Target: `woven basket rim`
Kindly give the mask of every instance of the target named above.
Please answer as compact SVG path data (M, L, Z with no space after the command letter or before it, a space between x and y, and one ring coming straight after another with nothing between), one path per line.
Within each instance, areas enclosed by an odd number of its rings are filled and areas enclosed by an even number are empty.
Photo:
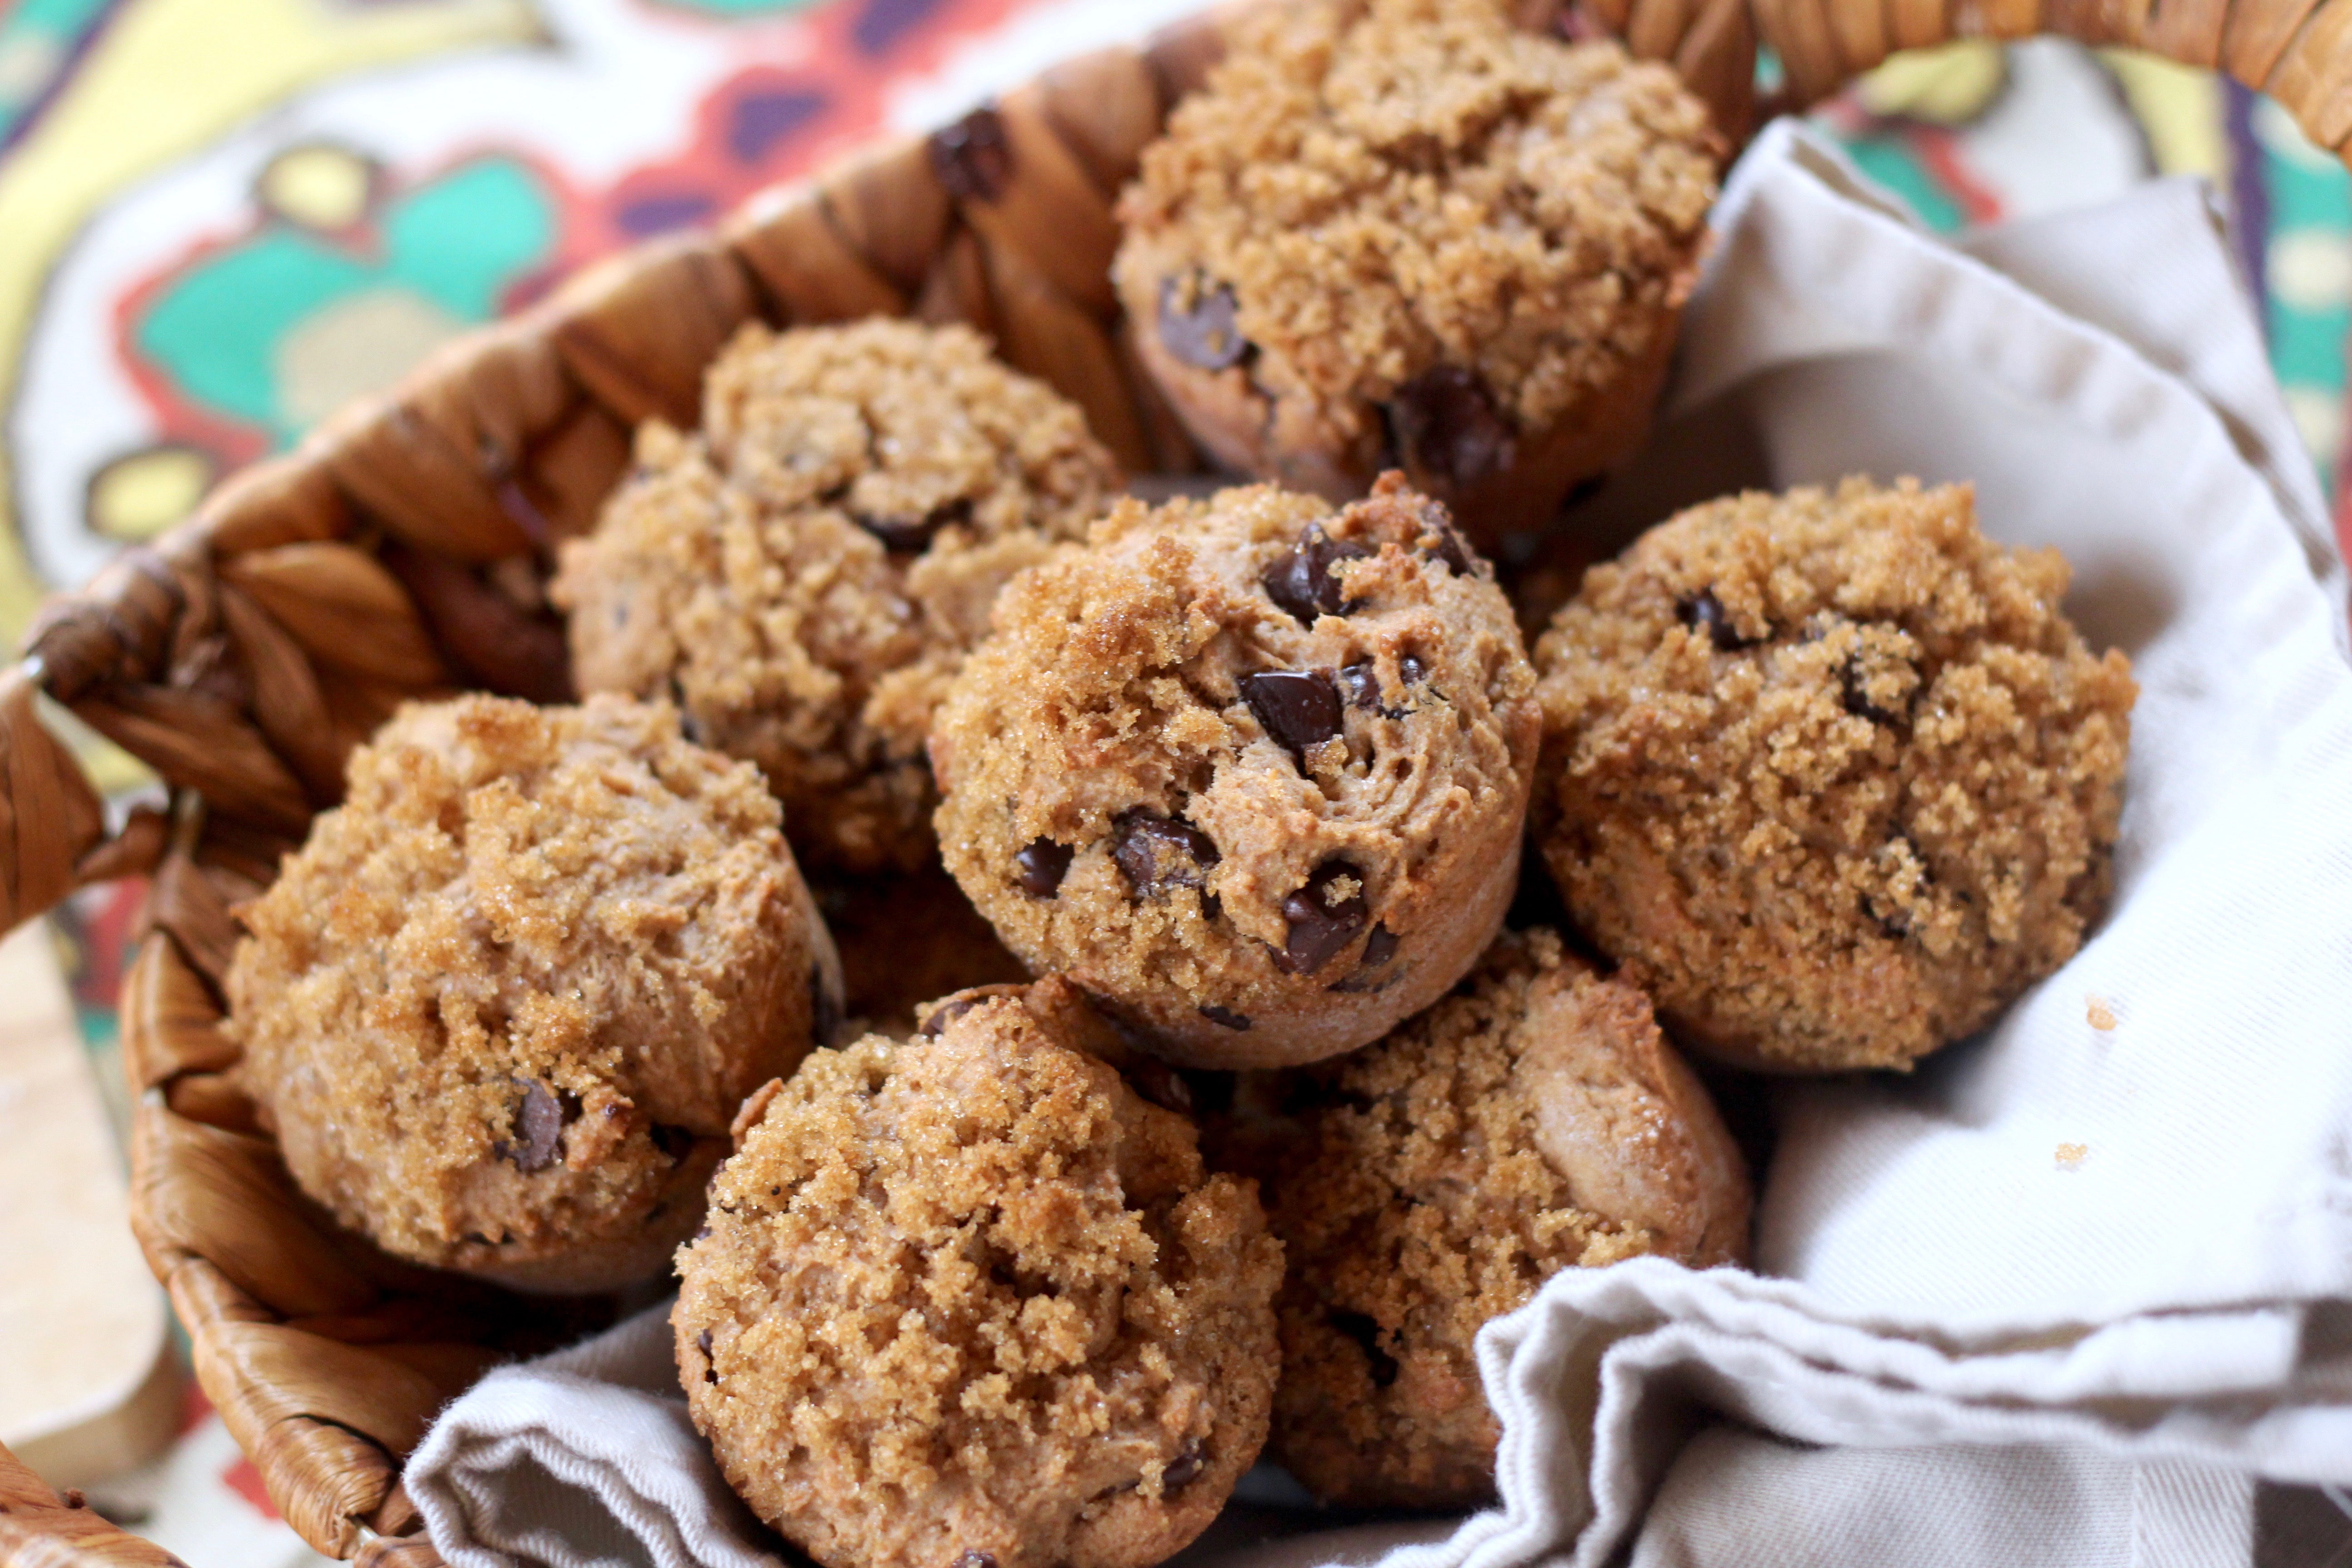
M1226 7L1167 27L1147 42L1071 58L980 109L1012 152L1009 176L974 182L929 137L898 137L856 151L814 176L757 194L714 228L658 238L591 266L530 310L446 346L389 392L349 405L287 454L235 474L186 521L44 611L22 662L0 675L0 927L11 927L93 880L152 874L149 916L121 998L126 1068L132 1081L133 1227L192 1339L197 1376L290 1524L328 1555L422 1568L438 1563L398 1482L401 1461L435 1410L519 1339L506 1299L401 1269L343 1234L298 1194L233 1078L237 1051L218 1028L236 901L254 895L340 786L341 756L402 694L471 685L544 699L550 626L484 586L476 567L510 558L542 561L551 540L581 530L627 460L632 428L652 416L694 425L702 368L742 322L819 322L879 313L973 321L1013 364L1072 396L1129 471L1191 471L1200 464L1172 416L1137 369L1105 279L1110 202L1170 108L1214 62ZM2352 7L2324 12L2317 0L2210 0L2158 9L2147 0L1570 0L1577 17L1680 69L1735 142L1769 113L1813 100L1900 47L2049 32L2219 68L2280 100L2319 144L2343 154L2352 125ZM155 767L173 789L170 809L139 808L110 834L95 790L39 715L37 695L58 702ZM130 1564L172 1561L128 1534L83 1531L68 1561ZM1759 45L1782 61L1786 92L1760 105L1752 91ZM1559 0L1522 0L1521 13L1551 17ZM0 1532L0 1567L25 1560Z

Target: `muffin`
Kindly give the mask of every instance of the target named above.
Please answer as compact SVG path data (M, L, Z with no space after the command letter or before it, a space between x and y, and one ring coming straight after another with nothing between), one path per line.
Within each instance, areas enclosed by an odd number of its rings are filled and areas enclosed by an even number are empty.
M1172 1061L1192 1067L1279 1067L1361 1047L1430 1002L1466 972L1498 928L1514 884L1538 726L1531 672L1507 601L1437 504L1388 476L1368 500L1344 508L1264 485L1151 509L1126 501L1093 531L1087 548L1018 578L938 713L931 752L943 799L936 819L946 868L1032 973L1065 972Z
M746 1108L737 1148L714 1184L709 1231L678 1253L682 1289L672 1318L688 1407L730 1482L761 1517L826 1568L1148 1568L1181 1548L1211 1521L1263 1444L1276 1363L1272 1302L1282 1260L1248 1184L1204 1173L1190 1122L1138 1097L1017 993L971 998L928 1036L902 1044L874 1036L808 1061Z
M1643 994L1566 953L1556 933L1540 930L1499 939L1465 985L1375 1045L1348 1058L1248 1086L1276 1102L1281 1135L1258 1139L1273 1158L1265 1185L1289 1268L1278 1302L1283 1359L1271 1453L1324 1500L1358 1505L1465 1509L1492 1494L1498 1427L1483 1394L1473 1342L1486 1321L1522 1306L1553 1273L1648 1253L1701 1267L1745 1260L1750 1204L1747 1171L1711 1100L1661 1034Z
M1978 532L1972 490L1848 479L1836 489L1745 494L1695 507L1650 531L1616 563L1594 568L1538 644L1546 741L1535 809L1540 847L1576 922L1649 991L1676 1037L1738 1066L1792 1072L1898 1068L1973 1030L2075 952L2108 901L2135 686L2123 654L2093 657L2060 607L2070 569L2055 550L2006 550Z
M999 363L969 329L879 320L776 332L756 324L743 328L706 374L703 432L686 436L656 421L639 430L635 469L607 504L593 535L565 544L550 596L565 611L579 689L674 700L696 740L758 764L786 807L787 833L809 863L857 871L917 868L929 858L932 795L922 749L931 710L1010 576L1084 531L1118 488L1117 469L1072 403Z
M1199 443L1225 466L1339 500L1361 494L1381 469L1401 465L1419 489L1447 501L1481 546L1548 521L1570 489L1628 457L1645 433L1702 252L1719 149L1706 110L1663 64L1633 62L1614 42L1574 43L1514 29L1504 0L1322 0L1255 9L1232 22L1227 57L1174 111L1118 205L1126 229L1113 273L1140 359Z
M535 1289L597 1291L654 1276L701 1217L704 1188L743 1096L805 1055L817 1016L840 1009L840 973L831 943L778 829L779 810L754 769L685 742L671 709L606 696L566 709L478 696L406 706L350 760L345 804L321 816L268 890L242 911L247 930L227 973L228 1033L242 1045L247 1083L301 1190L393 1256Z

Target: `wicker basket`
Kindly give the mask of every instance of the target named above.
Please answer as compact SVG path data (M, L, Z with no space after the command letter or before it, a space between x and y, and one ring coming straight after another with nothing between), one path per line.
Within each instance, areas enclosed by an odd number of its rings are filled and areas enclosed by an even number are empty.
M154 547L133 551L43 617L23 664L0 675L0 930L47 910L79 884L152 871L150 921L121 999L125 1056L140 1098L132 1131L134 1226L193 1342L196 1373L288 1521L320 1551L372 1564L437 1565L399 1484L401 1464L435 1410L494 1361L589 1327L599 1304L551 1309L394 1265L346 1236L299 1196L226 1070L236 1054L217 1027L235 903L257 892L340 786L342 758L405 696L467 686L557 699L566 685L561 627L490 584L489 569L543 576L552 542L584 530L627 460L632 426L652 414L694 424L702 367L741 321L813 322L884 312L972 322L1013 363L1080 403L1097 434L1132 471L1189 471L1198 459L1127 349L1107 271L1116 240L1110 203L1174 100L1197 82L1220 48L1213 21L1193 21L1150 42L1076 58L943 132L868 152L813 182L758 196L718 231L642 247L580 276L533 310L445 350L390 395L344 410L289 456L241 473ZM2352 129L2351 0L1577 0L1572 29L1605 26L1643 56L1672 60L1737 136L1766 110L1811 100L1900 47L2049 31L2217 68L2280 99L2320 145L2341 150ZM0 1450L0 1566L152 1564L173 1559L58 1500ZM37 721L38 690L152 765L173 790L171 812L141 811L112 838L72 755ZM1751 90L1759 37L1784 63L1787 102L1759 106ZM1538 22L1559 0L1526 0Z

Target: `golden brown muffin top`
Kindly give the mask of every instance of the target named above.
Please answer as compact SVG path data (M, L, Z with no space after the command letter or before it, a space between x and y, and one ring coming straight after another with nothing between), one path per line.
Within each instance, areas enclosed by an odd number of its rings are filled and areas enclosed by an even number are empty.
M1555 932L1540 930L1499 938L1465 984L1373 1047L1251 1088L1302 1106L1257 1133L1275 1167L1265 1184L1291 1267L1280 1303L1286 1366L1276 1411L1276 1454L1326 1499L1371 1505L1467 1506L1491 1491L1496 1426L1481 1390L1473 1342L1485 1323L1526 1303L1553 1273L1655 1252L1697 1267L1745 1260L1749 1199L1746 1171L1709 1099L1661 1035L1645 995L1565 952Z
M878 320L776 332L756 323L741 330L705 375L705 431L686 436L655 421L639 433L636 472L610 500L593 535L566 544L551 596L568 613L576 678L583 689L676 699L700 740L759 764L787 807L787 831L809 858L858 869L918 867L929 854L931 793L921 752L933 706L969 647L983 635L995 594L1013 573L1045 557L1055 541L1076 539L1118 490L1118 472L1072 403L1001 363L969 328Z
M393 1252L433 1263L482 1263L520 1252L551 1253L634 1222L658 1196L688 1144L723 1136L743 1095L803 1053L828 950L778 826L779 810L754 769L686 742L671 709L606 696L570 709L476 696L405 706L349 763L346 803L322 816L267 893L242 910L250 936L238 945L227 980L230 1032L245 1045L245 1069L305 1189Z
M1259 6L1234 22L1227 55L1201 90L1179 103L1119 205L1122 220L1152 237L1122 265L1192 266L1171 279L1183 310L1214 289L1231 289L1237 332L1260 353L1253 375L1334 402L1384 402L1420 374L1442 363L1471 371L1523 431L1544 427L1646 347L1663 305L1679 305L1716 190L1716 143L1705 109L1664 65L1633 62L1613 42L1574 45L1515 29L1500 0L1321 0L1311 5Z
M2123 654L2093 657L2060 608L2070 570L2055 550L2008 550L1979 533L1970 489L1848 480L1836 489L1745 494L1695 507L1649 531L1616 563L1595 567L1538 645L1547 747L1535 805L1546 853L1578 923L1646 984L1676 1031L1733 1059L1800 1070L1899 1066L1979 1026L2019 991L2070 957L2107 900L2135 687Z
M1209 1521L1263 1441L1275 1363L1271 1302L1281 1258L1247 1184L1203 1172L1190 1123L1136 1097L1109 1068L1068 1047L1013 994L970 998L930 1036L900 1045L877 1036L809 1058L793 1079L746 1110L746 1129L713 1188L709 1232L679 1253L684 1286L674 1319L689 1405L731 1481L761 1514L824 1564L948 1568L979 1552L1003 1568L1142 1568L1174 1551Z

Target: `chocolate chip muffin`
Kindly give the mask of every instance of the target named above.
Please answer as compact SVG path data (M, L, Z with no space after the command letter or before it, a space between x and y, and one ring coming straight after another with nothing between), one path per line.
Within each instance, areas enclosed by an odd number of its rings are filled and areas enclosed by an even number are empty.
M1243 1093L1265 1100L1282 1135L1257 1140L1289 1271L1278 1302L1285 1366L1276 1397L1272 1454L1322 1499L1356 1505L1464 1509L1492 1494L1498 1427L1483 1394L1473 1342L1486 1321L1522 1306L1553 1273L1652 1253L1699 1267L1745 1260L1750 1202L1746 1167L1706 1093L1663 1037L1643 993L1566 953L1556 933L1539 930L1499 938L1467 984L1372 1047L1341 1060L1282 1075L1249 1075Z
M914 869L929 858L932 794L922 750L931 710L1011 574L1044 558L1055 540L1077 539L1118 488L1115 466L1070 402L999 363L969 329L878 320L779 332L746 326L706 374L703 432L689 437L654 421L638 433L636 469L608 503L593 536L565 545L551 596L568 615L574 673L581 689L676 700L698 740L760 765L785 806L787 833L812 866Z
M1497 929L1512 891L1538 726L1530 670L1507 601L1438 505L1388 475L1367 500L1345 508L1265 485L1150 509L1126 501L1095 530L1087 549L1018 578L998 606L995 632L972 656L940 709L931 752L944 800L936 818L947 868L1032 973L1066 972L1175 1063L1201 1067L1286 1066L1359 1047L1435 998L1465 972Z
M604 1290L656 1275L702 1215L704 1188L742 1097L806 1053L816 1016L840 1009L840 976L832 946L778 829L779 810L754 769L686 742L671 709L609 696L563 709L479 696L404 707L349 763L346 803L317 818L309 839L253 905L227 976L230 1035L243 1045L245 1078L304 1192L394 1256L536 1289Z
M1614 42L1571 43L1513 29L1504 0L1321 0L1257 8L1233 22L1227 58L1172 114L1118 206L1127 227L1114 274L1141 360L1202 446L1225 465L1337 500L1360 494L1379 469L1401 464L1418 487L1453 504L1462 526L1481 544L1547 522L1569 490L1628 456L1645 432L1697 266L1716 184L1718 145L1705 109L1664 65L1633 62Z
M1969 488L1882 487L1853 478L1836 489L1746 494L1695 507L1649 531L1616 563L1595 568L1539 643L1546 750L1536 805L1540 845L1575 921L1650 991L1677 1037L1736 1064L1784 1072L1898 1068L1969 1032L2074 952L2108 900L2135 685L2120 652L2094 658L2059 607L2070 570L2055 550L2007 550L1980 536Z
M709 1232L678 1253L682 1289L672 1320L689 1410L730 1480L757 1512L824 1568L1148 1568L1186 1544L1213 1518L1263 1444L1277 1359L1272 1306L1282 1261L1248 1183L1204 1173L1190 1123L1131 1093L1111 1068L1074 1048L1045 1009L1013 993L971 998L928 1037L900 1045L877 1036L809 1058L793 1078L746 1106L738 1147L714 1183Z

